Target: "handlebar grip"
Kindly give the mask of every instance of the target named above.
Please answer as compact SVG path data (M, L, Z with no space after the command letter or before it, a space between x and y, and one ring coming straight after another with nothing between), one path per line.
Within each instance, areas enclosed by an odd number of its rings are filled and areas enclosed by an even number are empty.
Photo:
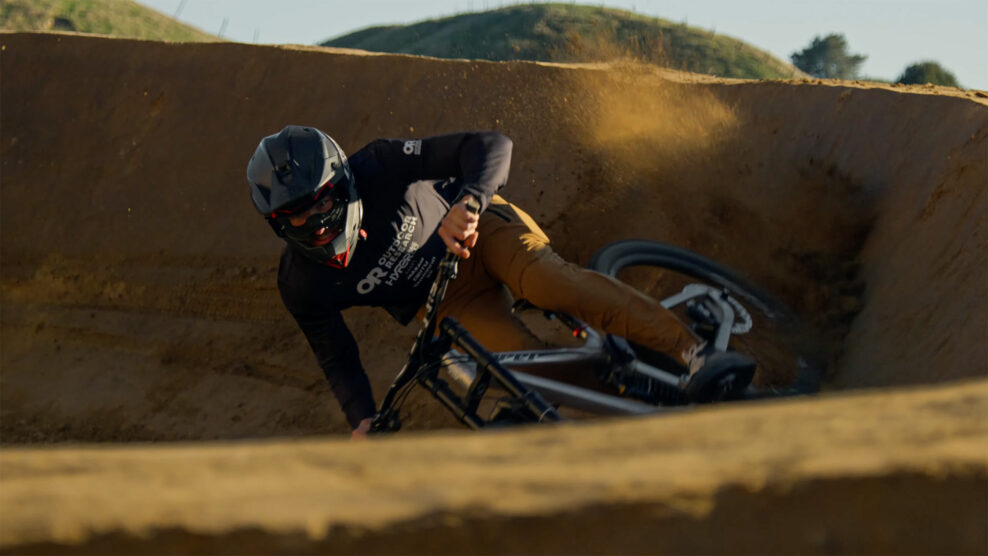
M479 214L481 206L478 200L471 196L471 197L465 200L465 207L468 212L472 214ZM455 262L460 259L458 255L447 249L446 256L445 254L444 262ZM455 278L456 275L455 268L451 276Z

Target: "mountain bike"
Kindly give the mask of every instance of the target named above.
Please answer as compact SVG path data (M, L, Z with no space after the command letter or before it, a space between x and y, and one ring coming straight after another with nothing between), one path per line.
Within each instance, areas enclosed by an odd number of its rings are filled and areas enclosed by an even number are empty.
M546 319L560 322L581 343L552 349L491 353L451 316L436 324L437 309L449 282L456 277L457 257L449 253L442 262L426 303L424 320L406 362L391 385L372 423L371 432L393 432L401 428L400 408L414 385L425 388L464 424L473 429L564 420L567 410L582 415L637 415L679 410L689 405L810 393L817 389L821 371L794 347L780 348L777 342L740 342L737 337L750 334L756 325L766 325L770 337L788 336L798 329L797 320L785 306L729 269L692 251L650 240L624 240L605 246L594 255L587 267L616 278L624 268L646 267L662 273L655 281L676 289L674 293L658 298L715 351L724 351L743 347L759 364L782 365L790 369L756 386L751 373L728 371L690 373L672 358L610 334L601 334L569 315L540 310L522 300L515 305L516 311L540 311ZM589 370L593 380L567 381L554 378L560 369L575 377L576 369Z

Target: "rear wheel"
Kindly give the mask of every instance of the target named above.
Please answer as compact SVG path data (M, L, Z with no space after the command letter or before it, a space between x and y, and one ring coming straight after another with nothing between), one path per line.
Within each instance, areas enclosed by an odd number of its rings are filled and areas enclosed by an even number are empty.
M736 386L745 380L744 372L708 373L704 376L694 375L686 385L687 400L702 402L720 399L762 397L782 394L805 393L817 391L823 368L814 361L809 348L812 335L783 303L723 265L687 249L648 240L623 240L604 246L590 259L589 268L619 279L660 301L699 336L720 350L738 351L757 363L753 386L740 393ZM640 360L665 369L678 365L668 356L631 343ZM719 324L725 316L730 319L729 335ZM704 295L694 296L691 291L705 291Z

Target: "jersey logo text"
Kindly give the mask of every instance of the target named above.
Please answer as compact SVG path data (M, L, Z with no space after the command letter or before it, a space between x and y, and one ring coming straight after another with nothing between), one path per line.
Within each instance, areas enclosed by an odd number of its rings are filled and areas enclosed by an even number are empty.
M374 289L381 281L381 279L387 276L387 272L376 266L375 268L371 269L366 277L358 283L357 288L358 293L363 294L367 294L374 290Z

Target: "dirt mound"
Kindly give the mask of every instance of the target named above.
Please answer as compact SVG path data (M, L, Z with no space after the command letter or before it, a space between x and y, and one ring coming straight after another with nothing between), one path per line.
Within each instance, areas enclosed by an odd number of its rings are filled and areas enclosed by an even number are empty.
M946 386L802 401L700 409L676 417L528 428L512 432L420 434L362 443L325 440L201 444L64 447L46 450L16 448L0 452L5 487L0 490L0 547L17 554L532 554L774 553L779 554L979 554L987 544L988 420L969 418L988 411L986 380Z
M597 247L634 236L679 244L722 261L783 298L818 330L821 357L831 362L825 390L935 383L987 375L988 299L985 190L988 168L988 106L983 92L836 82L752 82L720 80L641 68L451 61L314 48L285 48L227 44L167 44L72 35L0 34L0 286L0 432L3 443L72 441L197 440L342 432L347 428L299 331L279 302L274 277L280 243L254 212L247 195L244 167L259 138L293 122L325 128L350 152L379 136L404 137L480 128L501 130L515 141L513 173L505 194L542 222L561 255L584 264ZM414 327L400 328L379 311L358 309L347 313L377 393L390 382L414 334ZM433 403L423 397L412 401L410 429L455 426ZM983 418L983 404L960 418Z
M280 243L254 213L245 192L244 166L258 138L293 122L326 128L351 152L377 136L401 137L477 128L496 128L514 138L516 155L506 195L534 213L563 255L581 263L608 241L630 237L650 238L685 246L727 263L785 298L800 314L818 324L833 364L829 383L839 388L928 382L986 374L985 158L988 110L980 93L918 87L907 91L847 84L701 80L631 66L584 68L523 63L488 63L229 44L167 44L66 35L3 34L2 130L3 441L211 438L324 432L344 427L313 359L278 298L273 277ZM348 314L379 392L395 372L412 330L399 329L376 311ZM421 427L443 417L420 412Z

